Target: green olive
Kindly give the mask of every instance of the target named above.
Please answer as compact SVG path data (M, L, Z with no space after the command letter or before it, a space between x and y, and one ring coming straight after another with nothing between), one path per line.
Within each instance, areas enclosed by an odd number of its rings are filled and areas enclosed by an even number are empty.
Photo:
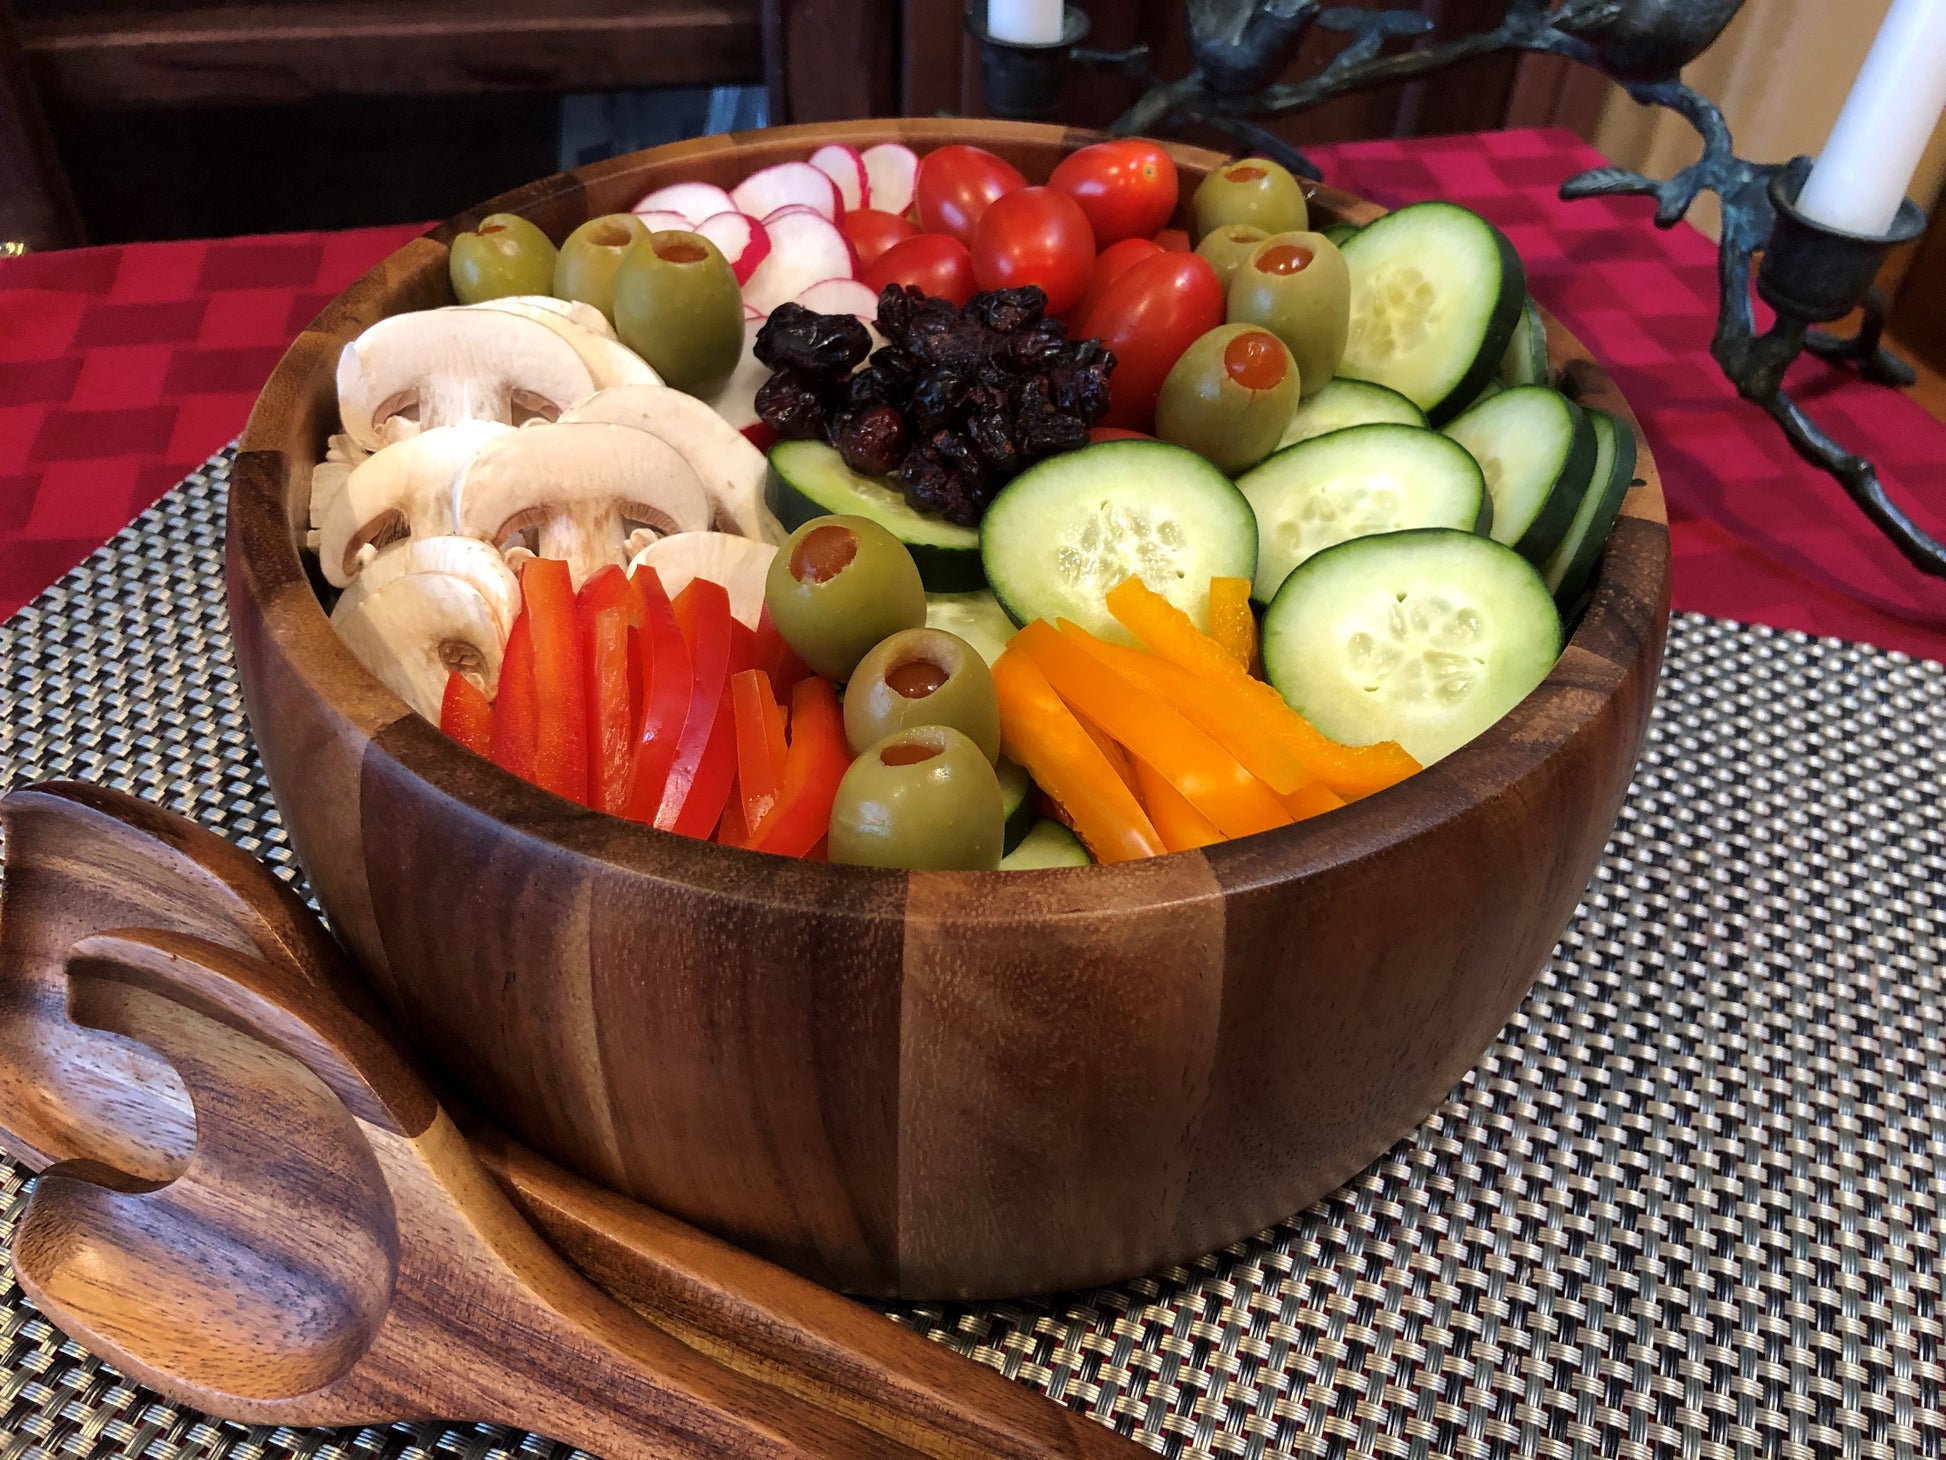
M780 635L805 664L828 679L846 680L871 648L895 633L924 625L927 604L918 571L905 545L876 522L857 516L822 516L802 524L776 553L766 578L765 603Z
M1226 165L1208 174L1193 195L1191 205L1192 235L1198 244L1212 231L1225 225L1245 224L1261 228L1267 234L1304 230L1308 225L1308 210L1301 187L1290 172L1268 159L1253 157Z
M673 230L653 233L630 248L613 277L613 318L620 339L645 359L670 386L706 398L720 389L738 364L743 348L744 320L741 293L729 264L710 240L693 233Z
M551 293L557 251L545 233L530 221L517 215L501 213L486 217L475 232L460 233L450 245L449 274L454 292L461 304L471 304L503 297Z
M832 863L926 870L997 869L1002 854L1004 819L1001 790L992 764L973 741L952 727L930 725L897 731L870 745L852 764L838 785L829 824L828 855Z
M1157 400L1155 417L1157 436L1199 452L1232 476L1254 465L1275 449L1299 401L1301 374L1281 340L1264 328L1246 324L1229 324L1207 332L1190 345L1166 377Z
M613 322L614 276L631 248L649 235L645 225L631 212L595 217L576 228L562 244L553 272L552 291L557 298L584 302L598 309Z
M1320 233L1294 232L1274 235L1254 250L1232 280L1227 297L1227 317L1231 322L1261 325L1281 338L1297 363L1306 397L1323 388L1337 370L1344 353L1349 329L1350 281L1347 265L1337 246Z
M1236 271L1255 248L1270 236L1261 228L1248 224L1234 224L1218 227L1209 232L1197 246L1195 251L1209 261L1215 269L1220 283L1226 291Z
M952 633L929 627L901 631L882 640L859 661L849 680L843 706L847 738L854 753L896 731L927 725L945 725L959 730L976 743L989 760L997 761L1000 747L1000 723L997 696L990 669L973 646Z

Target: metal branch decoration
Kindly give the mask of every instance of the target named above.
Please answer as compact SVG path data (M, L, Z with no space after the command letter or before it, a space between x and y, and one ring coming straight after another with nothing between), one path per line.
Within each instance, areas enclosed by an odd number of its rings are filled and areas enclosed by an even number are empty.
M1147 85L1146 93L1111 125L1116 134L1167 135L1192 122L1207 125L1313 179L1318 169L1262 124L1351 92L1428 75L1469 58L1507 50L1561 55L1611 76L1639 103L1675 111L1695 128L1704 145L1702 158L1665 180L1614 167L1592 169L1562 184L1564 199L1631 193L1655 198L1657 226L1673 227L1705 190L1720 198L1719 316L1711 353L1742 395L1770 413L1800 455L1832 475L1910 562L1926 573L1946 577L1946 548L1889 499L1872 463L1830 438L1782 388L1785 369L1803 350L1856 367L1865 378L1882 383L1910 384L1912 372L1880 348L1885 302L1870 284L1888 250L1922 232L1925 215L1908 200L1887 236L1870 239L1833 230L1798 213L1793 203L1809 169L1808 158L1768 165L1739 158L1721 110L1677 79L1681 68L1709 48L1739 11L1744 0L1511 0L1498 27L1414 49L1386 51L1387 44L1428 36L1434 23L1420 11L1323 6L1316 0L1187 0L1187 29L1195 69L1175 81L1156 77L1146 47L1117 52L1086 50L1087 17L1069 6L1064 40L1057 46L1021 46L995 41L986 30L983 3L970 10L967 24L981 44L988 102L999 115L1050 116L1058 105L1068 61L1115 72ZM1319 74L1297 83L1275 84L1312 27L1347 38ZM1862 307L1866 318L1856 337L1837 338L1811 328ZM1752 282L1777 319L1760 333L1752 298Z

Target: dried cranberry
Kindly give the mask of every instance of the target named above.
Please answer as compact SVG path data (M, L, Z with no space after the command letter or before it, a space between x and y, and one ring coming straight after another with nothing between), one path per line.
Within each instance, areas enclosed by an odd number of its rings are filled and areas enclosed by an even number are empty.
M755 396L755 407L760 419L784 439L815 439L823 434L824 412L821 381L789 371L775 373L759 387Z
M1011 425L1006 416L993 412L974 415L967 424L967 434L991 475L1003 481L1008 480L1018 473L1021 465L1012 436Z
M1016 438L1022 455L1032 460L1079 448L1089 442L1089 424L1077 417L1056 413L1023 413L1017 421Z
M919 377L912 390L911 410L915 424L920 431L927 433L957 424L963 417L969 382L964 374L950 369L932 369Z
M850 314L821 314L789 301L775 308L758 333L753 349L757 360L775 370L792 370L807 374L829 376L851 370L871 351L871 338L863 323Z
M859 473L883 475L897 470L907 453L908 435L906 421L901 412L889 405L877 405L845 417L837 432L837 448L848 466Z
M961 312L961 317L996 332L1005 334L1029 328L1042 320L1047 302L1045 292L1037 286L1029 285L1018 288L975 293Z
M1100 367L1063 364L1052 370L1048 377L1050 394L1054 405L1061 413L1078 417L1090 423L1096 421L1106 412L1109 402L1109 385L1108 372Z

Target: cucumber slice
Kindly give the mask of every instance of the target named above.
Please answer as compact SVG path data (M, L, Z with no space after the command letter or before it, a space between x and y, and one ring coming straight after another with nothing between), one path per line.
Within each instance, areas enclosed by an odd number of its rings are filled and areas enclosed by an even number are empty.
M1500 365L1526 296L1524 272L1513 247L1494 226L1475 213L1452 203L1428 202L1409 206L1373 221L1341 246L1351 277L1350 329L1346 351L1338 373L1397 389L1425 411L1434 425L1442 424L1473 399Z
M770 451L765 503L788 531L819 515L858 515L879 523L908 546L928 592L957 593L984 587L977 530L923 514L911 507L897 484L889 479L866 476L850 470L837 451L819 441L796 440L777 443Z
M1498 369L1497 378L1502 385L1550 384L1550 376L1545 327L1530 297L1523 305L1520 317Z
M1588 411L1597 440L1597 456L1590 484L1581 500L1569 530L1542 568L1543 579L1564 609L1576 602L1589 584L1633 479L1637 453L1637 439L1630 425L1606 411Z
M1334 378L1296 408L1279 444L1280 449L1350 426L1380 423L1426 426L1426 418L1416 405L1392 389L1362 381Z
M1481 468L1465 449L1446 436L1422 427L1376 424L1347 428L1279 451L1237 481L1257 517L1259 553L1252 598L1269 604L1292 570L1320 551L1354 538L1414 528L1449 527L1476 532L1491 509Z
M995 765L996 776L1000 784L1004 815L1003 850L1010 853L1026 837L1038 818L1034 783L1026 770L1002 756Z
M1123 440L1100 443L1043 460L1006 485L990 504L981 528L982 559L993 593L1016 623L1065 617L1114 642L1132 641L1106 608L1105 594L1134 574L1206 628L1210 578L1255 575L1258 530L1249 504L1229 479L1196 452L1158 441Z
M1326 550L1289 575L1265 617L1262 649L1268 678L1290 705L1328 736L1349 745L1395 740L1423 764L1431 764L1482 732L1513 708L1547 676L1562 651L1562 625L1555 603L1533 564L1489 538L1450 529L1423 529L1354 540Z
M1066 826L1050 818L1038 819L1019 845L1004 856L999 865L1001 870L1027 870L1090 865L1093 861L1082 844Z
M1017 627L990 591L984 588L964 593L928 593L925 624L954 634L968 642L990 666L997 661Z
M1349 223L1337 223L1322 230L1322 236L1341 248L1346 241L1360 231L1361 226Z
M1444 433L1464 446L1479 462L1494 502L1491 536L1537 563L1545 560L1565 536L1594 468L1596 444L1593 428L1583 410L1546 386L1518 386L1506 388L1447 425Z

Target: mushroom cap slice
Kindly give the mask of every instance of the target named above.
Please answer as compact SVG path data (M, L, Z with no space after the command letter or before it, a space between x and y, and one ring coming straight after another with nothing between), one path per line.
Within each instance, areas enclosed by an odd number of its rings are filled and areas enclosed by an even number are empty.
M491 439L512 432L512 427L494 422L472 421L435 428L383 448L359 462L327 504L319 525L318 555L326 580L342 588L359 574L361 555L367 546L382 550L403 538L437 538L455 533L453 487L460 472Z
M408 573L361 597L348 609L341 603L331 620L341 639L362 664L419 714L437 724L449 672L456 670L473 680L490 698L497 693L503 646L494 609L471 583L448 573Z
M714 507L714 528L779 545L788 535L764 503L767 460L762 452L706 402L666 386L639 384L603 389L563 415L563 422L602 422L630 426L661 437L689 459L710 494Z
M643 358L608 332L597 332L585 326L580 317L536 307L529 302L534 296L515 296L454 308L497 309L529 318L552 329L574 348L588 367L599 389L631 384L661 384L661 378ZM606 325L605 317L588 305L576 303L575 308L589 313Z
M618 338L607 318L598 308L583 301L559 299L552 295L514 295L458 307L481 308L499 308L531 316L548 315L563 319L610 340Z
M343 433L336 433L328 438L325 459L314 467L311 481L309 507L309 525L312 530L310 546L315 549L318 529L322 523L324 512L331 499L343 486L353 469L371 454Z
M713 505L690 461L662 438L630 427L599 423L535 425L494 438L471 460L455 485L457 531L503 548L513 536L533 530L540 556L566 559L576 587L605 565L626 563L629 532L644 525L663 535L708 529Z
M697 578L721 584L728 593L733 616L753 629L757 627L763 606L766 580L777 546L761 540L723 532L683 532L659 539L638 553L627 566L631 574L639 566L654 567L666 593L672 597Z
M426 430L474 420L514 424L531 416L552 420L595 391L594 377L570 342L536 319L507 311L440 308L392 316L373 325L343 349L336 374L343 430L358 444L373 451Z
M416 573L441 573L468 582L486 600L493 613L502 645L507 639L522 602L518 574L497 549L479 539L456 535L410 538L385 549L365 565L337 601L333 617L353 611L365 599L399 579Z

